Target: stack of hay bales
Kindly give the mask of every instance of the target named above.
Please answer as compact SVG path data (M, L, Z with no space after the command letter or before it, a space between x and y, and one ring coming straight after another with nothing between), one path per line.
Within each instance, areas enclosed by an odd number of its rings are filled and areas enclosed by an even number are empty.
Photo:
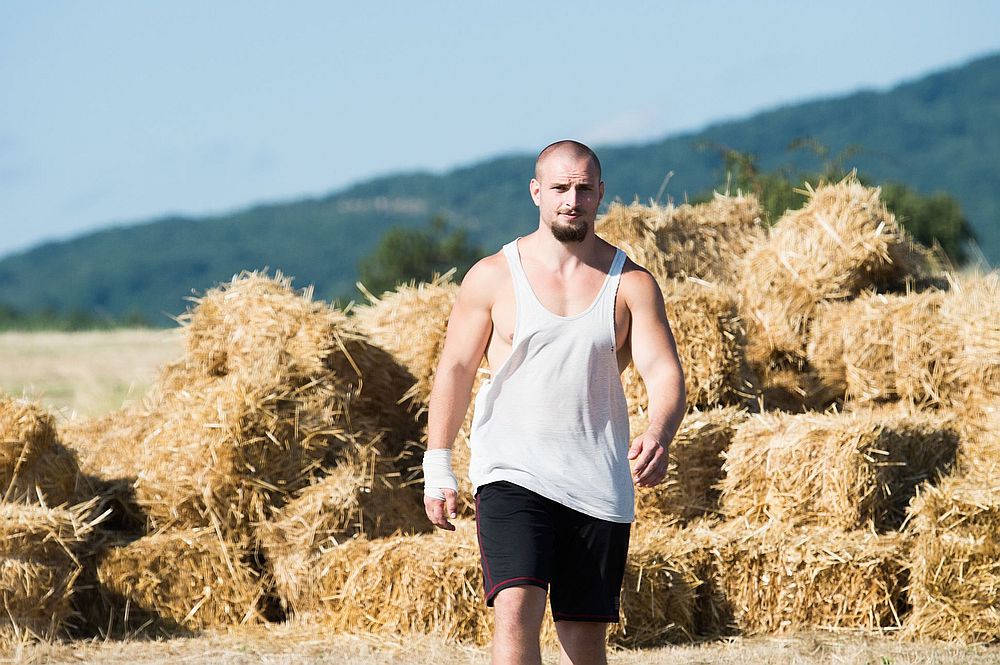
M786 212L772 228L769 238L753 247L740 262L741 309L747 321L747 357L763 379L767 399L782 408L817 408L823 405L806 360L807 337L811 323L822 303L850 299L868 288L893 291L928 275L932 267L928 252L916 247L879 198L879 189L863 186L853 174L840 182L809 189L809 200L802 209Z
M899 532L908 502L923 482L934 482L952 468L962 433L956 415L921 411L905 405L889 405L877 408L862 408L844 413L764 413L752 416L739 427L725 458L720 504L729 521L727 528L743 534L719 550L718 585L734 609L735 624L745 633L770 632L804 628L899 628L904 604L904 559L909 538Z
M144 518L126 545L115 545L96 558L97 601L114 618L129 609L136 622L152 617L159 628L192 627L259 620L258 603L272 583L268 562L257 554L268 522L284 504L341 465L368 469L385 485L419 506L419 492L406 487L413 463L409 452L420 434L403 395L412 377L385 352L352 328L345 314L312 299L310 290L298 294L285 277L243 272L231 282L208 291L185 316L186 355L165 368L143 404L92 424L66 428L65 437L78 450L88 472ZM120 521L135 528L134 518Z

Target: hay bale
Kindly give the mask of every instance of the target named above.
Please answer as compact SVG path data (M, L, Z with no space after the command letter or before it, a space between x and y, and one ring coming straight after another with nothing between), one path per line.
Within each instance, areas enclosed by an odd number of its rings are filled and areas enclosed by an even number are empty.
M946 479L938 486L926 486L911 505L909 529L915 539L906 562L910 577L908 597L912 610L905 622L904 634L910 638L956 640L968 642L1000 642L1000 549L1000 478L991 484L962 477Z
M753 194L730 196L715 192L711 201L694 205L684 204L674 208L671 215L662 217L656 231L657 243L668 259L672 275L698 278L722 284L734 284L738 278L735 267L751 247L764 239L765 234L762 222L764 213L757 198Z
M907 502L918 484L947 470L954 461L959 435L954 417L942 414L886 408L860 410L848 413L800 414L765 413L753 416L740 426L725 456L724 478L720 484L722 510L726 515L759 524L771 521L829 526L842 529L869 528L880 530L896 528L902 523Z
M739 268L742 309L748 324L747 351L751 363L764 367L773 362L804 359L808 327L818 305L825 301L847 299L867 288L886 290L899 289L908 279L920 277L930 270L928 253L914 245L879 198L879 189L864 187L853 174L840 182L809 189L809 199L802 209L786 212L773 227L769 239L749 250Z
M642 559L641 553L648 552L665 557L679 576L681 594L686 589L693 593L692 613L689 634L678 631L674 636L709 638L735 634L733 609L719 584L718 558L720 550L726 543L742 534L742 530L733 529L710 519L696 519L682 526L644 521L635 523L632 533L630 561L637 565ZM637 566L629 575L642 574L641 566ZM627 576L623 591L627 592L631 578ZM624 626L627 631L631 617L627 615Z
M743 330L733 292L727 288L684 281L668 280L660 283L684 375L687 403L692 406L710 407L722 404L742 404L752 400L756 393L756 378L749 370L745 360ZM644 411L648 403L646 388L634 365L630 364L621 375L630 413L635 414Z
M1000 272L995 271L985 275L974 274L963 277L949 276L951 289L940 306L941 326L940 334L944 339L954 340L957 349L950 361L950 377L955 388L948 402L954 405L972 406L978 403L1000 401Z
M408 393L424 405L428 401L447 330L448 321L460 286L450 281L453 271L441 276L435 276L431 282L411 283L399 286L394 290L377 297L369 295L369 303L355 308L353 314L355 325L375 344L392 354L414 377L415 381Z
M596 232L608 242L623 249L633 261L649 270L659 280L670 278L695 278L728 285L734 281L733 266L752 244L762 237L762 211L755 196L727 196L715 193L711 201L694 205L668 206L612 203L607 212L597 221Z
M956 355L955 338L944 333L941 327L940 306L949 295L935 289L922 292L897 295L866 292L853 301L828 303L818 309L810 329L807 357L828 391L861 403L901 399L915 405L938 406L949 404L955 389L948 363Z
M645 206L636 202L628 206L618 201L611 203L606 213L597 220L595 226L595 233L609 243L623 250L632 261L650 271L655 277L662 279L673 275L667 258L662 251L658 243L656 231L663 223L663 219L671 214L673 208L655 205Z
M208 290L203 297L191 299L196 304L178 319L184 326L186 352L181 362L166 368L151 391L154 403L159 395L171 395L201 377L244 376L249 380L275 373L275 380L308 393L312 386L320 386L351 404L350 417L362 428L374 427L393 434L386 443L402 443L417 436L417 428L403 395L414 378L384 350L372 345L363 334L356 330L346 314L312 298L312 287L297 291L291 287L291 280L278 272L273 278L259 272L242 272L229 282Z
M71 502L76 496L79 469L73 454L58 442L52 417L32 401L0 395L0 493L0 498L5 501L39 503L43 505L55 506Z
M329 627L335 631L356 631L385 634L437 632L447 639L480 644L489 643L492 632L492 612L485 607L475 523L468 519L458 519L456 532L437 531L426 535L397 536L378 540L354 539L323 553L316 563L316 584L301 590L294 608L297 616Z
M717 552L718 585L734 612L736 625L745 634L776 633L812 628L832 629L853 628L872 630L898 628L900 621L904 582L902 554L906 546L906 538L900 533L878 535L865 531L842 531L827 527L789 528L776 525L729 539Z
M78 461L80 470L77 490L80 497L98 497L101 510L112 510L102 527L114 530L144 532L148 524L148 516L136 501L134 485L141 467L144 441L156 424L149 414L135 407L112 412L98 418L74 420L58 423L57 436Z
M361 464L341 464L327 476L300 491L296 498L276 512L272 519L259 527L262 543L283 605L297 612L303 607L303 596L320 583L323 572L318 563L324 553L357 536L375 538L397 533L411 534L430 531L433 527L424 513L421 489L393 483L391 474L375 472L375 460Z
M89 516L94 504L83 504L67 510L35 506L0 503L0 604L4 611L0 632L7 638L50 638L61 634L67 620L72 614L71 601L81 569L80 558L83 554L87 539L93 528L94 520Z
M167 630L200 629L215 626L242 625L260 620L258 605L265 591L261 576L245 563L251 554L245 545L229 542L210 529L188 529L151 535L105 551L97 563L96 578L103 617L102 625L122 624L130 628L148 624Z
M638 522L678 519L688 520L718 511L718 490L716 486L722 477L723 451L728 448L737 428L748 416L746 411L737 407L722 407L707 411L694 411L687 413L681 426L671 443L669 451L671 461L666 479L659 486L636 489L636 512ZM635 436L646 429L647 423L645 414L632 417L630 426Z

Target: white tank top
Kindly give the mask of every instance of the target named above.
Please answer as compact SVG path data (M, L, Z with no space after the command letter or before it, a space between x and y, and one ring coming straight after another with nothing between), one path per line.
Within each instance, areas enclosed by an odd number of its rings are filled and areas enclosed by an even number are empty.
M603 520L626 523L634 520L634 491L627 456L630 441L628 410L617 362L614 310L617 290L626 254L619 248L604 283L591 306L577 315L564 317L551 313L537 299L522 268L516 239L503 247L513 280L517 310L511 355L481 387L475 399L471 435L470 479L474 489L493 481L506 480L578 511Z

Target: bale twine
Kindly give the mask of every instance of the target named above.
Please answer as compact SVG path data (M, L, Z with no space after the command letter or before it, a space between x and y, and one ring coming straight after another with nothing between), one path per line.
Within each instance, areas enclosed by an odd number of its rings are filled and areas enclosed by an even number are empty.
M636 487L636 514L639 522L679 519L688 520L704 515L717 513L719 492L716 486L722 477L723 451L728 448L737 428L747 417L747 411L737 407L720 407L706 411L692 411L686 414L681 426L669 447L670 463L667 476L661 484L654 487ZM633 438L646 429L648 422L645 415L631 417L631 427Z
M885 408L860 410L848 413L802 414L767 413L751 416L736 432L723 465L725 476L720 484L722 512L756 525L770 521L828 526L841 529L870 528L881 530L897 528L902 522L906 506L918 484L947 470L954 461L960 433L953 415Z
M13 502L28 502L51 506L68 503L76 497L79 469L73 454L58 442L52 417L32 401L0 395L0 499Z
M4 614L0 622L0 648L31 638L51 638L59 635L72 614L71 600L76 589L76 581L81 571L80 557L84 554L87 539L93 528L94 520L91 516L93 503L77 505L70 509L54 509L38 506L0 503L0 600Z
M272 519L260 526L261 539L282 604L293 612L303 612L309 601L304 600L321 581L323 574L319 561L326 552L357 536L373 538L399 533L411 534L429 531L433 528L424 511L421 491L414 487L403 487L389 474L375 473L375 462L352 464L342 463L327 476L300 491L296 498L277 511Z
M687 405L691 406L710 407L722 404L743 404L751 400L756 393L757 379L749 370L745 361L743 329L733 293L729 288L676 280L666 280L660 284L684 375ZM646 388L634 364L630 363L621 376L631 415L646 410L648 399Z
M265 591L261 576L245 563L250 554L246 546L227 541L212 529L187 529L149 535L122 546L107 548L97 563L96 576L97 588L93 602L100 605L103 620L98 625L122 625L129 629L149 624L163 630L191 629L196 630L216 626L242 625L260 620L258 605Z
M718 550L717 571L721 590L734 613L736 625L745 634L776 633L806 629L892 629L900 626L900 612L904 583L902 556L906 540L900 533L877 535L867 531L842 531L828 527L791 528L776 525L755 531L744 531L743 536L731 539Z
M774 362L804 359L806 334L817 305L824 301L847 299L866 288L897 289L908 279L921 276L929 270L928 254L914 245L879 198L879 189L864 187L853 174L838 183L825 185L814 190L807 184L809 199L803 208L785 213L772 229L769 238L749 251L739 267L742 308L748 324L747 352L752 364L764 366Z
M963 477L945 479L939 486L925 486L911 506L909 529L915 539L908 556L909 586L908 597L912 610L906 620L903 633L910 638L954 640L969 642L1000 642L1000 515L1000 477L990 483Z

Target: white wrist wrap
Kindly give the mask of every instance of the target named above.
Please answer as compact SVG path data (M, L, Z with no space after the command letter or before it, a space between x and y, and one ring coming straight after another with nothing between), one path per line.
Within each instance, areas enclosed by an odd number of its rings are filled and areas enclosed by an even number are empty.
M441 500L445 499L442 489L448 488L453 490L457 493L458 489L457 480L451 469L451 449L435 449L425 451L422 465L424 477L424 494L429 497Z

